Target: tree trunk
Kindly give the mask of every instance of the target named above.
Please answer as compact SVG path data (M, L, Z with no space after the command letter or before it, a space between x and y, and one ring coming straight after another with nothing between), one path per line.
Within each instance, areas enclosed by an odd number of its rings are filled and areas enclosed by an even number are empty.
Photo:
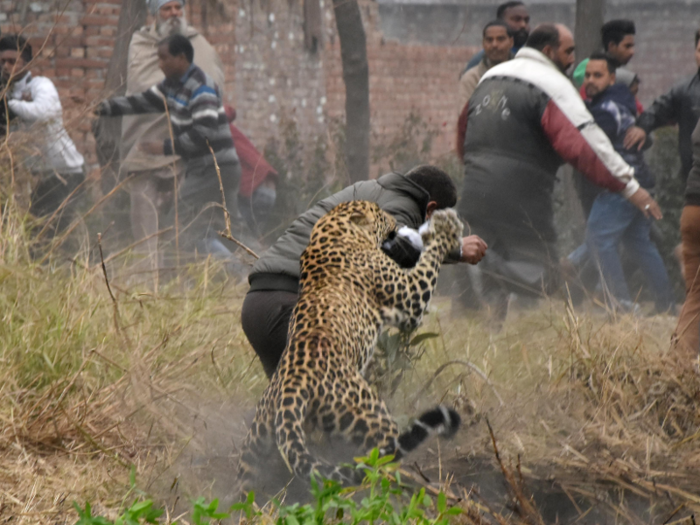
M576 7L575 37L576 43L576 62L579 63L596 51L601 49L602 45L600 31L604 20L605 4L605 0L576 0Z
M122 0L121 8L114 48L105 79L104 94L109 97L123 95L126 90L126 77L128 57L128 49L131 37L136 29L145 24L147 15L146 4L145 0ZM98 160L102 169L101 181L103 193L110 191L116 183L119 171L119 156L121 133L121 118L109 117L101 117L93 124L93 133L96 139L96 148Z
M354 182L367 179L369 175L369 144L370 122L369 89L369 72L366 45L366 38L359 6L357 0L333 0L337 28L340 42L343 77L346 90L346 146L347 166L350 180Z

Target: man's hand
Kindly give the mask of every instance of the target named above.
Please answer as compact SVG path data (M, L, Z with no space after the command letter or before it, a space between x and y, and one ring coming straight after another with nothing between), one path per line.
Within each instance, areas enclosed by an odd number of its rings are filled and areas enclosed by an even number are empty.
M164 155L164 146L162 142L152 141L145 141L140 144L140 150L148 154L153 155Z
M623 143L625 149L631 149L636 146L638 150L641 150L644 145L646 141L647 136L645 131L641 128L637 126L631 126L628 130L625 136Z
M628 200L640 210L643 212L646 217L652 217L657 220L660 220L663 216L660 208L658 204L645 189L639 188Z
M462 254L460 262L466 262L470 264L478 264L484 256L488 247L485 241L475 234L462 238Z

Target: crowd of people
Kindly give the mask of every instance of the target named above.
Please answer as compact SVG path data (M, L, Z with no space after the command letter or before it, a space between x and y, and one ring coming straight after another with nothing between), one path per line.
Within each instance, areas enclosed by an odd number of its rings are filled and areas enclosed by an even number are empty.
M610 310L641 314L641 308L628 286L623 259L629 259L644 275L655 302L654 313L677 313L669 277L658 247L653 221L663 217L654 197L655 178L643 156L655 128L678 123L682 178L687 181L686 202L681 221L683 273L686 281L686 296L672 344L675 356L697 360L700 341L700 290L695 284L700 263L697 227L698 183L694 176L693 155L700 155L698 130L698 74L682 80L645 110L636 98L640 78L627 67L634 56L636 29L632 20L611 20L601 27L601 48L573 68L575 44L571 30L560 24L543 23L530 32L528 10L522 2L512 1L499 6L496 19L484 26L482 59L469 61L459 80L460 113L457 134L457 151L464 164L465 179L459 210L473 231L488 243L489 249L479 266L460 273L457 304L464 308L487 307L497 319L505 315L509 293L538 296L564 288L575 303L581 298L581 291L600 292ZM559 167L566 162L575 167L582 207L587 223L584 243L562 260L558 257L554 224L552 196ZM700 68L700 31L695 34L696 65Z
M645 276L655 301L655 313L677 313L668 274L654 237L654 221L663 215L653 196L655 178L643 156L653 130L676 122L679 127L679 151L687 193L681 223L683 264L687 295L672 344L679 355L696 358L700 344L700 293L694 283L700 267L700 81L697 74L681 81L644 111L636 96L640 80L627 66L634 56L636 28L632 20L613 20L602 26L600 50L583 60L574 71L574 34L563 24L543 23L531 30L527 5L513 0L497 7L496 18L483 27L483 49L470 60L458 78L457 151L465 166L461 198L448 174L432 166L419 166L405 174L389 173L375 180L361 181L318 203L292 223L285 233L258 259L248 277L250 288L242 308L242 325L268 376L272 375L285 346L290 316L297 299L300 257L315 222L336 204L356 198L376 202L403 226L398 235L382 247L400 266L413 266L423 248L417 231L435 210L456 206L470 229L459 251L448 258L458 265L453 310L486 309L497 322L504 320L510 294L536 297L565 289L572 300L583 290L600 293L611 310L639 314L640 307L626 280L624 258L631 259ZM277 173L234 125L235 110L223 104L223 65L212 45L185 20L184 0L147 0L154 22L134 32L129 49L125 95L102 101L93 111L98 118L123 116L119 173L129 194L131 230L138 250L155 270L162 266L161 235L167 225L175 225L180 250L235 261L227 241L218 233L225 229L223 206L254 234L274 205ZM40 154L29 154L26 166L37 179L31 198L30 214L50 221L57 232L70 221L85 178L85 162L64 128L59 95L50 79L31 75L32 48L22 36L8 35L0 38L0 63L7 101L3 119L10 132L39 123L45 135L33 141ZM559 259L552 198L558 170L566 162L576 169L581 202L587 221L585 240L574 252ZM700 31L695 35L696 59L700 68Z

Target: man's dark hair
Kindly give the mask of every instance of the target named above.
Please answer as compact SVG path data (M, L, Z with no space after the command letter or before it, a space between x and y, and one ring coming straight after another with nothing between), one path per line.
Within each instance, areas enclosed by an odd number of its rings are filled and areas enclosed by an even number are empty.
M180 34L176 34L165 38L159 42L158 46L166 46L170 55L174 57L184 54L187 61L191 64L194 58L194 49L190 41L186 36Z
M437 202L437 209L441 209L454 207L457 202L457 188L449 175L442 170L434 166L428 165L423 165L412 169L404 176L427 191L430 196L430 200Z
M602 52L595 52L589 57L589 61L596 60L602 60L606 62L609 73L614 74L619 66L619 64L616 60L606 53Z
M537 26L530 34L525 44L525 46L541 51L548 45L555 49L559 47L560 43L560 36L558 28L553 24L545 23Z
M624 19L619 19L615 20L612 20L604 24L601 29L602 42L604 51L608 52L608 47L610 43L618 44L628 35L635 35L636 33L635 25L633 21Z
M521 1L510 1L502 4L498 6L496 13L496 18L501 19L505 16L505 13L508 9L519 6L524 6L524 3Z
M11 34L0 38L0 52L5 51L19 51L22 59L28 64L33 59L32 48L31 46L24 37L15 34Z
M483 29L482 36L483 37L487 36L486 35L486 31L491 27L501 27L505 28L506 31L509 36L512 36L511 33L510 29L506 23L504 21L500 20L493 20L486 24Z
M698 29L695 33L695 46L697 49L698 44L700 41L700 29Z

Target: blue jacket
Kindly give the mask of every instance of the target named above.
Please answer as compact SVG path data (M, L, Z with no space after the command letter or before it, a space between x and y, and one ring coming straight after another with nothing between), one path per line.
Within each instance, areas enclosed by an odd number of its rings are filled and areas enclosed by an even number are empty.
M644 159L643 152L636 149L625 149L623 143L626 132L631 126L635 125L636 117L636 102L628 87L620 84L614 84L585 104L597 124L609 138L614 148L627 163L635 169L635 177L643 188L650 189L654 187L655 183L654 177Z

